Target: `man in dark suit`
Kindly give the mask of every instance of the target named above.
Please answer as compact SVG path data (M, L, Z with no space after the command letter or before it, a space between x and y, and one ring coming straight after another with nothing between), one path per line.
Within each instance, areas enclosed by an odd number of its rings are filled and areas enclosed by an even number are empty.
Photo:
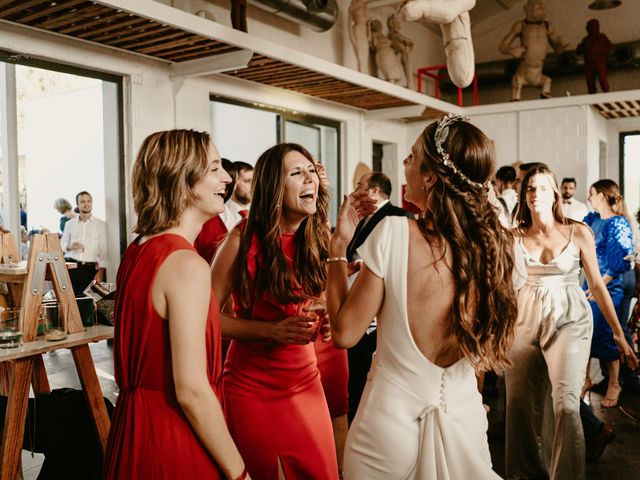
M375 213L362 219L355 230L354 236L347 248L347 258L349 262L349 271L357 271L359 264L356 251L363 243L379 222L386 216L404 216L413 218L413 214L390 203L389 199L392 189L390 180L386 175L380 172L373 172L363 175L358 182L356 191L368 191L370 196L376 199L377 209ZM348 418L350 424L353 419L359 404L366 381L367 375L371 365L372 356L376 349L376 322L374 321L359 342L353 347L348 349L349 371L349 381L348 385L349 399L349 407Z

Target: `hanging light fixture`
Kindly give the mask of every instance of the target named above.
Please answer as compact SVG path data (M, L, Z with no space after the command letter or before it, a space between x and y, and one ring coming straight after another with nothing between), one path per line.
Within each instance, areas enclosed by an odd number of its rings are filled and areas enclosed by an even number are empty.
M589 9L598 10L602 10L614 8L619 6L622 2L619 0L596 0L591 4L589 5Z

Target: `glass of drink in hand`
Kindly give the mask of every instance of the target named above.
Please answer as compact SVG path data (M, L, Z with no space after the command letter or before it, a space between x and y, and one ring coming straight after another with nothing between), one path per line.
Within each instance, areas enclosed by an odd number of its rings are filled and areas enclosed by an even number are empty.
M313 328L313 331L311 339L312 342L316 340L318 332L326 317L327 308L325 299L323 297L305 296L302 304L301 302L302 310L301 315L308 317Z

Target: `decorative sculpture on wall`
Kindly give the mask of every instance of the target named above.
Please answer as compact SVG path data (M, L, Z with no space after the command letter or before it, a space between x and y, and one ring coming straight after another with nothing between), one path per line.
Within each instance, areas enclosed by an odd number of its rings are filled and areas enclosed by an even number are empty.
M525 19L517 22L513 25L510 31L500 44L499 51L504 54L509 54L521 60L518 68L512 78L512 101L520 100L522 88L524 85L542 87L541 98L550 98L551 79L542 73L545 58L550 44L557 53L562 53L568 46L568 42L558 35L555 30L546 19L547 13L546 0L529 0L524 7ZM520 38L520 45L512 46L516 38Z
M379 73L383 79L394 84L400 84L403 77L403 71L401 62L392 46L392 42L390 38L385 35L383 31L383 25L379 20L375 19L371 21L371 44L375 51L375 59Z
M600 26L598 20L592 19L587 22L586 28L588 35L582 39L581 43L577 46L576 53L579 55L584 55L585 61L585 75L588 89L588 93L596 93L596 76L598 77L602 91L607 93L610 89L607 76L606 63L606 56L613 51L613 45L605 34L600 32Z
M247 7L246 0L231 0L231 19L233 28L247 33Z
M473 45L471 36L469 11L475 6L476 0L405 0L401 7L402 14L407 21L417 21L422 20L440 25L447 59L447 70L452 81L456 86L464 88L473 81L475 71Z
M406 82L406 87L410 89L414 89L413 80L413 69L411 64L410 55L413 49L414 43L407 37L402 34L400 30L401 26L401 19L396 12L388 17L387 22L389 34L389 38L392 43L392 47L399 56L403 69Z
M371 40L370 20L367 0L352 0L349 9L349 37L355 53L357 62L357 68L359 72L370 74L369 59L369 51Z

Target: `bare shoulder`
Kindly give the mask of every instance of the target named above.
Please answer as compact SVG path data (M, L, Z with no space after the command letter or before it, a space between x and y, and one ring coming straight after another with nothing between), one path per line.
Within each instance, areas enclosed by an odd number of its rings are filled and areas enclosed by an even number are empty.
M406 217L408 218L409 232L411 234L417 234L422 235L421 231L416 220Z
M177 289L188 288L192 288L199 285L206 286L210 280L209 267L205 260L192 250L184 249L172 252L163 263L158 272L158 278L162 283Z
M593 233L590 227L584 223L580 222L576 222L573 227L574 229L574 237L579 241L593 241L594 237Z

